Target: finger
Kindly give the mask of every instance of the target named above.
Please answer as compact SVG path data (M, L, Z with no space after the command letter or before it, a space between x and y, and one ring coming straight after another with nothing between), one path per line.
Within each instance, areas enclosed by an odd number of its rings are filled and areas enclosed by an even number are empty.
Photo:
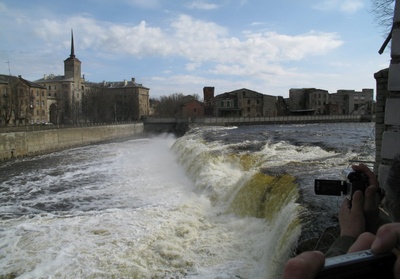
M365 198L364 209L366 212L370 212L377 211L381 200L380 193L380 188L376 186L370 186L366 189L365 194Z
M351 203L349 199L348 198L344 198L340 208L340 211L347 212L349 212L351 208Z
M364 197L362 191L357 190L353 195L351 208L352 214L363 215Z
M375 238L375 237L373 234L369 233L362 233L357 239L353 245L349 248L348 253L351 253L361 251L363 250L370 249L371 246Z
M379 254L380 253L386 253L400 246L400 223L391 223L393 224L388 224L383 226L379 229L377 233L376 238L371 247L371 250L375 253Z
M315 277L318 271L322 268L324 264L325 258L324 254L318 251L309 251L303 253L296 257L289 260L286 264L284 269L284 273L282 279L311 279Z

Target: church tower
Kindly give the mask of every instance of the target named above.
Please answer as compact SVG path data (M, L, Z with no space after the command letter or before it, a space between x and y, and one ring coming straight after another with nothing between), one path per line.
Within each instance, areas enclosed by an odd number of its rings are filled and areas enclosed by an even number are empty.
M70 57L65 60L64 61L64 74L66 79L70 79L72 78L76 86L80 87L81 75L81 61L75 57L74 48L74 43L73 30L71 30L71 52Z

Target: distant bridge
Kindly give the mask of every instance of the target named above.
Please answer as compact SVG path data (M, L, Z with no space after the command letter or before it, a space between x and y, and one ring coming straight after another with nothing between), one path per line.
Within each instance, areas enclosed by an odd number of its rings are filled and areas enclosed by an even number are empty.
M192 126L200 125L219 126L229 126L252 125L275 124L285 124L308 123L323 123L346 122L371 122L373 117L369 115L364 116L360 115L305 115L303 116L287 116L265 117L215 117L193 118L165 118L147 117L144 121L144 130L148 132L170 132L178 134L178 135L183 134Z

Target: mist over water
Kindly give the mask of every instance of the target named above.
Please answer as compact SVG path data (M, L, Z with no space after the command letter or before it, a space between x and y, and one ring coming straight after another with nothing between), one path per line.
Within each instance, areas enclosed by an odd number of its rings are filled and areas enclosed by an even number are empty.
M294 249L301 233L315 234L330 226L341 198L313 196L313 178L339 178L340 170L349 165L349 160L373 160L373 125L369 123L282 125L238 127L204 127L195 129L178 139L168 135L84 147L6 163L0 166L0 276L24 278L277 278L283 265ZM318 226L310 225L308 219L313 219Z

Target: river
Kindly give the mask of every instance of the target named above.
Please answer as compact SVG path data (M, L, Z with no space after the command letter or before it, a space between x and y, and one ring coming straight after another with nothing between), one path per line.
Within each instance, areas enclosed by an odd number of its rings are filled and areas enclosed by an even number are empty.
M325 228L335 225L335 215L341 202L341 197L314 196L313 183L315 178L327 178L340 179L341 170L348 167L351 161L374 161L374 123L334 123L329 124L271 125L232 127L197 127L179 139L167 134L151 137L135 138L131 140L93 145L0 164L0 278L211 278L215 279L246 278L278 278L284 264L293 253L300 239L318 236Z

